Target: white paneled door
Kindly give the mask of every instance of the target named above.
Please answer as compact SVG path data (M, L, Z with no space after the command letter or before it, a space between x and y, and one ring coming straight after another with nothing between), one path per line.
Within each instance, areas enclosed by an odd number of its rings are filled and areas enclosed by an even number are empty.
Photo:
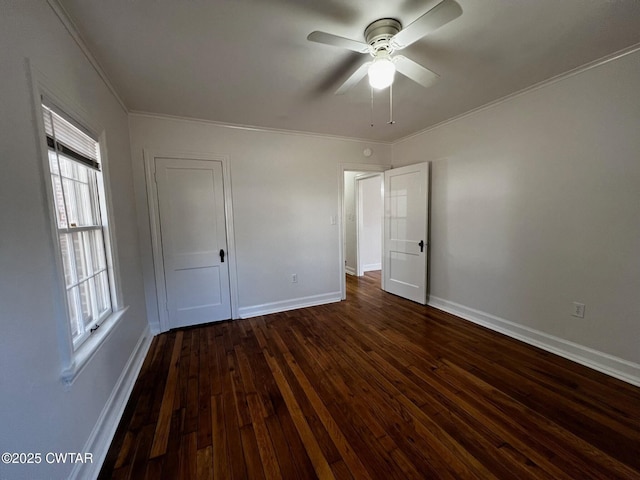
M219 161L192 160L156 157L155 163L162 250L169 329L231 318L229 274L227 251L222 165Z
M383 290L426 305L427 281L428 199L429 177L428 162L384 171L384 217L383 260Z

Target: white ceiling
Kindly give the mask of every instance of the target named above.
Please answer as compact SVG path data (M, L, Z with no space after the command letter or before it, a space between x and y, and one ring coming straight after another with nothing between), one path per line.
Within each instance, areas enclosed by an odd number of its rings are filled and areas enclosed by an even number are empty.
M437 84L426 89L399 75L394 85L394 125L387 125L389 113L388 91L375 94L374 127L371 123L370 92L366 79L342 97L332 93L366 56L305 40L310 31L319 30L362 41L365 27L377 18L392 17L407 25L424 13L430 1L418 0L59 0L129 110L204 119L226 123L311 132L383 141L393 141L640 42L640 0L456 0L463 10L462 15L402 52L442 76Z

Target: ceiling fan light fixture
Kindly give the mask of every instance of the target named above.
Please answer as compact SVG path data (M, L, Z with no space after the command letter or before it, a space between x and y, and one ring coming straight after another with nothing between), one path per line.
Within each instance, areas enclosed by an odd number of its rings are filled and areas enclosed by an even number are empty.
M388 87L393 83L396 70L396 68L389 54L385 51L378 51L375 58L369 67L368 72L369 84L376 89L383 89Z

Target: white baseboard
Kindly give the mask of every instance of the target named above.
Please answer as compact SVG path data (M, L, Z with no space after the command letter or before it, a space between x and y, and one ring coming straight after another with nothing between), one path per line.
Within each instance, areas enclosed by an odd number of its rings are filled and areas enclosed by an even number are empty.
M640 386L640 365L540 331L461 305L451 301L431 296L428 303L429 306L439 309L480 325L535 346L634 385Z
M381 270L381 263L376 263L378 264L368 264L363 266L363 272L374 271ZM345 266L345 273L353 276L357 276L357 272L354 268L349 266Z
M249 318L273 313L277 313L290 310L332 303L341 301L341 292L331 292L333 293L323 294L269 303L247 307L239 307L239 314L240 318Z
M89 463L76 463L69 479L93 479L97 478L110 446L132 390L150 346L153 337L150 332L148 325L141 335L98 419L82 451L93 453L93 461Z

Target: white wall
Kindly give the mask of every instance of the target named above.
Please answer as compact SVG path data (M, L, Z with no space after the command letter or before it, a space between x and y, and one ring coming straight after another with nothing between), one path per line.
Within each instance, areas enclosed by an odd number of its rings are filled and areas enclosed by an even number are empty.
M138 115L130 115L133 169L136 187L137 207L140 214L139 228L144 268L148 311L152 328L159 329L147 204L143 154L145 149L161 152L183 152L208 153L228 156L230 166L239 293L240 316L271 309L289 307L320 298L340 298L339 229L330 223L330 217L341 215L339 197L340 182L339 165L343 163L390 163L390 145L375 144L374 153L368 160L363 155L363 149L373 144L353 140L278 132L231 128L205 122ZM298 283L291 283L291 273L298 274Z
M93 428L146 325L142 278L138 247L129 144L127 116L45 1L3 1L0 10L0 191L0 367L0 452L82 452ZM43 164L38 147L39 140L34 122L31 84L28 79L25 58L72 101L88 113L92 124L104 126L107 133L108 158L112 183L114 212L124 303L130 307L125 316L66 392L60 379L61 358L57 340L56 297L54 258L44 184ZM50 465L43 461L40 465L20 466L0 464L0 478L67 478L73 465Z
M357 218L356 210L355 183L355 177L367 172L349 171L345 171L344 177L344 252L346 272L353 275L357 274L356 256L357 258L357 226L356 222Z
M382 261L382 227L383 201L381 191L381 176L366 178L359 181L361 198L360 203L362 206L362 214L359 220L361 227L359 243L360 262L364 271L380 270Z
M605 362L607 354L623 359L615 368L626 368L639 382L640 344L640 99L640 52L636 52L507 100L393 145L393 166L432 161L431 296L438 303L553 344ZM570 315L574 300L586 304L586 315L583 320Z

